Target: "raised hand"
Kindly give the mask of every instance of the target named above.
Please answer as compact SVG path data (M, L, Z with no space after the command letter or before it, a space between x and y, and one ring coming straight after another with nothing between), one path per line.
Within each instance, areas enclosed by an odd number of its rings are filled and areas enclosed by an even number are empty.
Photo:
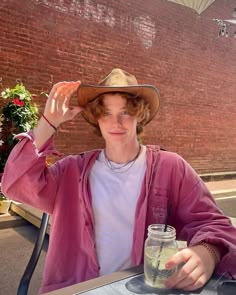
M47 100L44 112L44 116L56 127L57 127L62 123L72 119L80 112L84 109L83 108L78 106L79 107L72 107L68 104L70 104L71 97L73 94L77 89L80 84L79 80L76 82L60 82L56 84L55 84L51 90Z
M44 111L43 117L39 121L37 125L33 131L35 143L38 149L50 138L60 124L69 120L71 120L79 113L84 109L78 106L76 107L70 107L70 101L72 96L80 85L79 81L76 82L60 82L54 85L48 97Z

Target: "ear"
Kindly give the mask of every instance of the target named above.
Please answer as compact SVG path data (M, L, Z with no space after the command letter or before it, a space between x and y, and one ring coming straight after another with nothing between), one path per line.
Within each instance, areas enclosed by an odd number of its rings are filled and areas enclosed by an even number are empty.
M137 118L137 122L138 124L142 122L143 118L140 116L138 117Z

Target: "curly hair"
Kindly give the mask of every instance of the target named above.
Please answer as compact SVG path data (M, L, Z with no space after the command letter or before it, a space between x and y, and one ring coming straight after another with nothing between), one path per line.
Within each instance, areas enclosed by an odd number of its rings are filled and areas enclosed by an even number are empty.
M129 93L121 92L112 92L108 94L114 95L118 94L126 100L126 109L129 115L139 118L139 121L137 125L136 130L137 135L141 135L143 131L143 127L148 120L150 113L148 104L141 96L135 95ZM105 108L103 103L103 99L106 92L93 100L86 105L83 111L83 115L86 120L95 127L96 131L95 132L97 135L102 136L98 123L98 119L105 114Z

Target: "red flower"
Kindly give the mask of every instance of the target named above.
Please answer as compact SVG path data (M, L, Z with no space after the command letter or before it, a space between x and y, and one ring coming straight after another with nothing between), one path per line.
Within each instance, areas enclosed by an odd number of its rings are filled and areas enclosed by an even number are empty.
M13 101L14 104L18 106L23 107L24 105L24 101L17 99L19 98L14 98Z

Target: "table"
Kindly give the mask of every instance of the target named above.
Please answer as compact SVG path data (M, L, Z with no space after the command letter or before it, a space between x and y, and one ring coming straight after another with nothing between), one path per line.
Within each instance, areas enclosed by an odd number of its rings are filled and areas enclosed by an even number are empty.
M163 295L176 295L174 294L183 295L192 295L196 294L203 295L236 295L236 283L235 286L227 286L223 290L216 286L220 286L219 283L228 280L224 277L220 277L215 274L208 283L202 288L195 291L188 292L179 290L167 290L155 289L146 285L144 281L143 267L141 264L140 266L132 268L122 271L113 273L109 275L104 276L84 282L70 286L50 292L43 294L46 295L77 295L81 294L86 295L133 295L137 294L150 295L156 295L154 294Z

